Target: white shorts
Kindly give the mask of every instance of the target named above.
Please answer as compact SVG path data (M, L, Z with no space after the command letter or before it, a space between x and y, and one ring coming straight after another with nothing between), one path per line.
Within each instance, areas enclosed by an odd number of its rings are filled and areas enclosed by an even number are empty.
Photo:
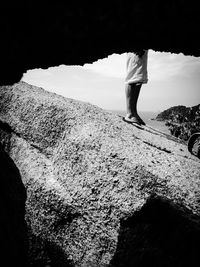
M125 83L127 84L136 83L147 83L148 81L147 66L148 50L145 50L144 56L140 57L134 53L127 53L127 74L125 79Z

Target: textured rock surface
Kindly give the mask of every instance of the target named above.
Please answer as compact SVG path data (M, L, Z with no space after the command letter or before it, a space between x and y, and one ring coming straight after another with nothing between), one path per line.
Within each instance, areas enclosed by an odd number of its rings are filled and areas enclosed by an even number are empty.
M26 224L24 219L25 211L25 206L26 194L24 186L22 183L21 178L19 171L14 163L10 157L6 154L1 145L0 146L0 160L1 164L0 171L0 184L1 182L0 191L0 239L1 243L0 258L0 265L9 267L16 266L27 267L27 251L28 253L27 245L27 241ZM0 134L1 136L1 129Z
M186 146L175 141L170 137L148 128L141 130L131 125L124 123L119 117L90 104L69 99L47 92L42 89L21 82L10 87L2 87L0 91L0 120L12 129L9 135L5 128L2 132L2 142L19 169L27 191L26 219L31 232L35 239L39 239L48 255L52 266L133 266L146 266L150 263L154 263L158 266L190 266L195 266L194 262L198 259L198 245L200 241L199 226L200 202L200 164L199 160L188 152Z
M200 18L197 4L193 0L189 3L185 0L170 0L166 1L154 0L150 1L140 0L119 0L101 1L97 5L95 1L59 1L52 1L52 3L48 0L39 1L35 0L28 0L26 1L16 1L11 4L10 1L2 1L0 21L1 29L1 47L0 54L2 70L1 69L0 85L12 84L19 81L26 70L37 68L46 68L62 64L71 65L81 65L85 63L90 63L104 57L114 53L122 53L131 51L138 46L156 50L177 53L181 52L187 55L199 56L200 41L198 37L199 33Z

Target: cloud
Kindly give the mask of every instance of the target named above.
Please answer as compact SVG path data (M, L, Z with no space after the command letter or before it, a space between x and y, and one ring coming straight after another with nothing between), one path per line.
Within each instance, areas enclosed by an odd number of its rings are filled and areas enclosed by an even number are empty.
M106 76L121 78L124 78L126 73L126 55L125 53L120 55L118 54L113 54L107 57L108 58L101 59L91 64L85 64L83 67L84 69L91 70L98 73L102 74Z
M23 80L31 84L42 87L47 90L57 93L69 98L73 98L92 103L106 109L125 109L125 103L124 80L126 73L126 53L120 55L116 54L112 54L106 58L98 60L92 64L86 64L83 66L70 66L62 65L55 67L51 67L45 70L41 69L30 70L23 75ZM139 103L140 109L144 110L161 109L166 106L170 106L175 103L180 104L182 103L189 106L199 101L200 97L199 85L200 81L200 58L178 54L166 53L149 50L148 65L149 82L142 87Z
M190 76L194 74L199 75L200 73L200 58L195 57L191 56L186 56L181 53L177 54L162 52L156 52L152 50L149 50L148 59L148 71L149 81L157 81L173 79L179 76L179 77ZM119 78L124 79L126 74L126 53L120 55L116 54L113 54L107 57L108 58L101 59L91 64L84 64L83 68L106 76L115 77Z
M27 79L30 75L32 79L48 78L51 75L63 78L64 73L67 79L71 79L71 75L75 79L79 80L83 78L88 78L92 79L91 73L98 74L106 77L110 77L124 79L126 75L126 53L120 54L113 54L104 59L100 59L92 64L86 64L82 67L83 66L70 66L62 65L55 67L51 67L45 70L39 69L31 70L24 74ZM177 76L181 77L188 77L192 75L200 76L200 58L196 58L192 56L186 56L181 53L179 54L175 54L163 52L156 52L152 50L149 50L148 63L148 71L149 81L157 81L173 79L177 77ZM83 74L84 69L85 73Z
M173 79L177 77L177 76L181 77L182 76L183 78L187 76L188 77L197 72L200 73L200 58L195 57L191 56L186 56L181 53L179 54L166 53L160 52L156 52L152 50L149 51L148 65L148 69L149 79L153 81L157 81Z
M26 78L29 78L30 76L31 79L43 77L47 77L52 75L51 71L50 73L50 67L49 69L45 69L37 68L39 69L28 70L25 74L24 72L22 80L23 78L24 80L24 76Z

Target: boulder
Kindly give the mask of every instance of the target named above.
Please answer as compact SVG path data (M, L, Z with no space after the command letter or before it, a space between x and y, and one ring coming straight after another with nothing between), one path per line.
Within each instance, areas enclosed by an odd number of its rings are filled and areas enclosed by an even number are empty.
M74 266L78 267L119 266L196 266L195 261L199 259L200 225L199 226L200 204L200 164L199 159L189 153L186 146L177 139L148 127L141 129L122 121L121 117L105 111L91 104L62 97L26 83L21 82L10 86L1 87L0 94L0 121L8 127L1 130L1 143L10 148L8 152L20 171L22 179L27 191L26 212L26 220L30 233L32 245L40 247L48 258L50 266Z

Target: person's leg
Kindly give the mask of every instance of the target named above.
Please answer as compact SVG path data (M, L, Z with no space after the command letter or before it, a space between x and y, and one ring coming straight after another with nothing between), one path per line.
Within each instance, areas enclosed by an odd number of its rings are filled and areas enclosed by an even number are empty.
M131 83L133 84L127 84L125 88L126 98L127 113L128 117L136 117L137 115L137 103L141 87L141 84Z
M126 120L132 119L133 121L139 124L145 124L144 122L139 116L137 112L137 104L140 92L140 91L142 84L140 83L133 83L131 84L127 84L125 88L126 98L126 103L127 111Z

